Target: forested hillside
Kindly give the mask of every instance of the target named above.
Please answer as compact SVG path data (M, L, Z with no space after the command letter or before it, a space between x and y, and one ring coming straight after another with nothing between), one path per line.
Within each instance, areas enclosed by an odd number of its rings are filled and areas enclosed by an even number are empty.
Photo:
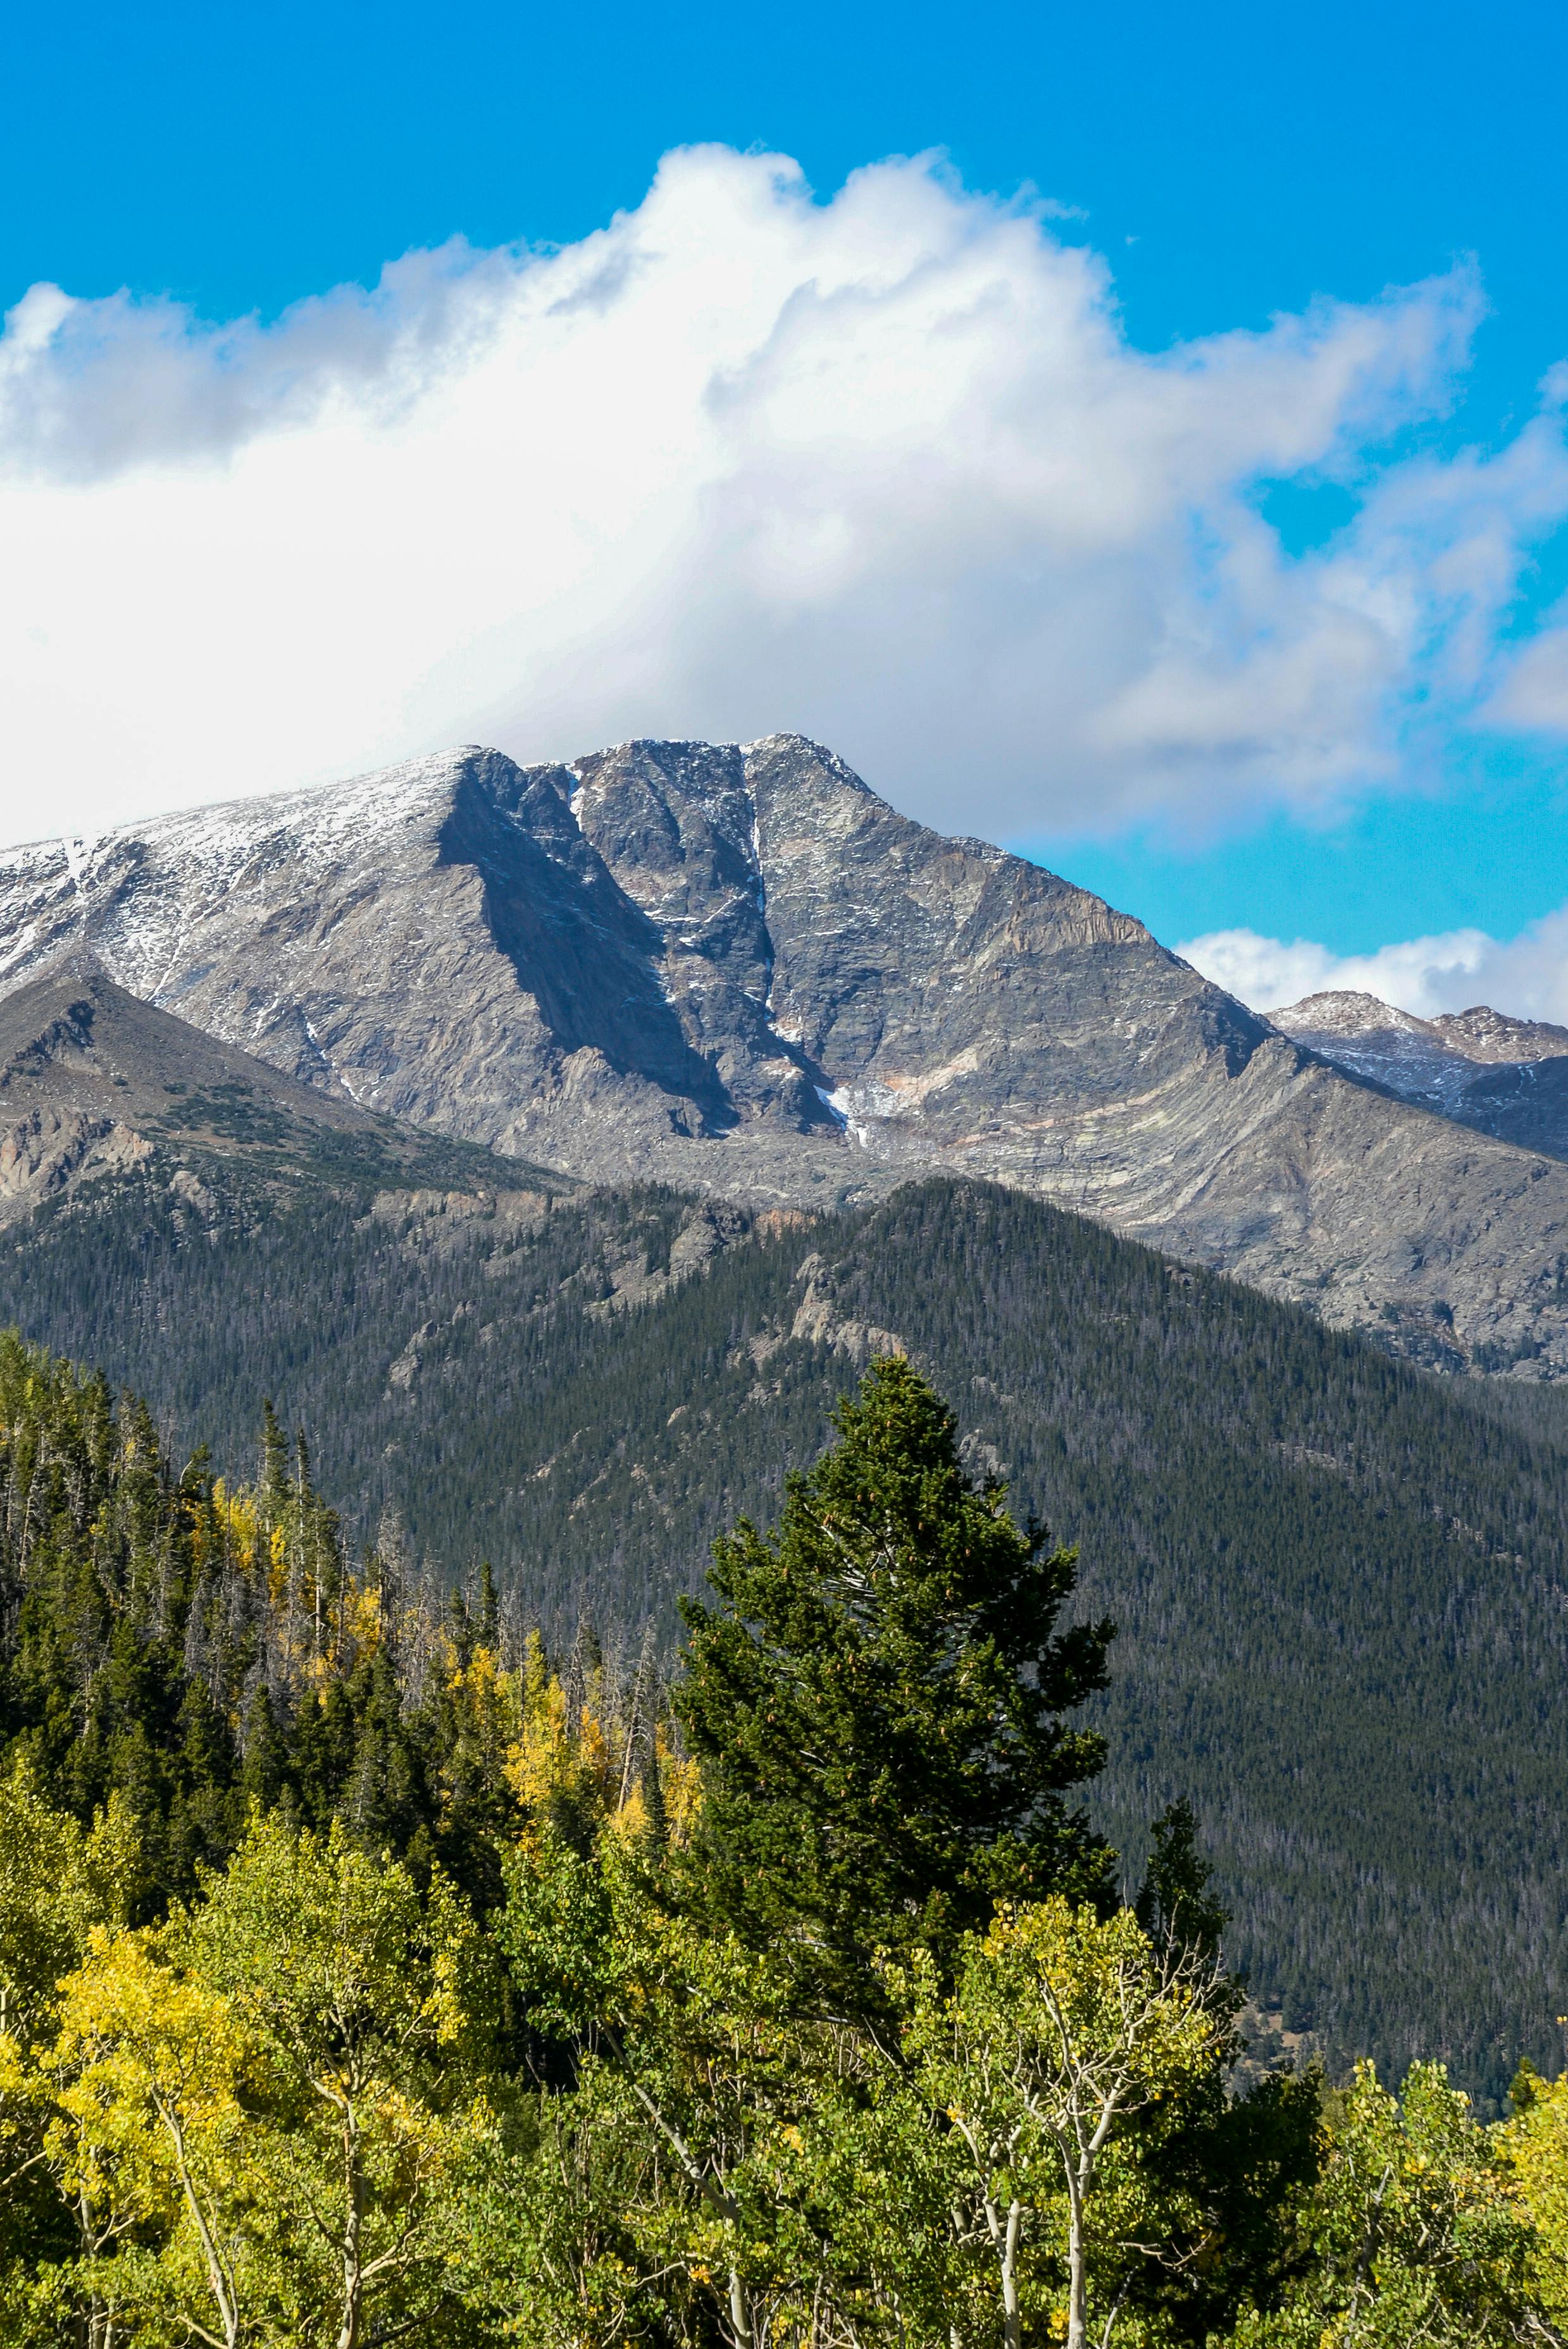
M536 1635L508 1632L489 1581L445 1595L375 1555L351 1564L299 1447L266 1419L256 1477L241 1487L163 1456L144 1408L12 1338L0 1342L0 2324L13 2349L328 2349L415 2340L455 2349L1301 2349L1301 2344L1562 2349L1568 2308L1568 2081L1518 2067L1507 2119L1483 2127L1439 2065L1416 2064L1394 2094L1365 2063L1335 2088L1315 2069L1237 2072L1243 1990L1222 1954L1225 1919L1185 1805L1156 1817L1136 1899L1083 1807L1106 1751L1087 1713L1106 1678L1109 1626L1086 1619L1071 1554L1014 1521L994 1480L965 1466L955 1418L907 1361L877 1361L769 1527L727 1532L667 1679L649 1655L617 1671L582 1637L558 1670Z
M0 1260L0 1315L145 1391L181 1456L204 1440L231 1478L253 1472L262 1396L311 1440L319 1484L404 1576L493 1567L500 1608L568 1653L585 1613L609 1650L671 1649L676 1593L698 1586L711 1537L742 1511L771 1515L788 1467L811 1459L860 1358L896 1338L956 1401L973 1461L999 1467L1016 1499L1081 1548L1083 1604L1119 1622L1110 1689L1094 1702L1111 1745L1094 1814L1135 1866L1149 1819L1178 1794L1196 1802L1234 1920L1231 1946L1264 2002L1332 2054L1442 2054L1494 2104L1521 2050L1553 2064L1567 1963L1568 1866L1559 1799L1568 1741L1559 1694L1568 1638L1562 1599L1568 1462L1546 1397L1519 1426L1506 1391L1426 1379L1296 1311L1114 1239L1101 1228L988 1186L923 1184L863 1213L755 1219L657 1193L607 1193L556 1205L446 1194L325 1195L250 1214L239 1191L198 1208L134 1179L83 1195L7 1238Z

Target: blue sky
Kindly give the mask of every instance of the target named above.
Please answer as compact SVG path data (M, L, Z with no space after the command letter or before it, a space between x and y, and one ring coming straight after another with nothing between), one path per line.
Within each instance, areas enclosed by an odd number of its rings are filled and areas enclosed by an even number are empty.
M385 264L459 235L480 254L520 243L573 247L645 200L661 156L702 141L793 156L820 199L878 159L943 150L962 189L1009 198L1026 185L1052 202L1044 225L1055 251L1099 255L1126 356L1267 330L1323 300L1371 314L1385 291L1475 271L1429 332L1466 343L1464 358L1423 361L1438 388L1385 401L1334 453L1292 458L1275 481L1254 454L1224 496L1256 508L1288 561L1333 551L1373 483L1503 460L1528 429L1543 377L1568 357L1568 185L1561 168L1561 93L1568 79L1568 14L1556 5L981 7L594 10L314 4L246 11L162 6L10 12L3 41L9 96L0 168L0 308L43 282L88 305L119 292L185 305L184 331L254 316L265 324L340 285L375 286ZM1241 929L1357 957L1424 934L1475 931L1506 943L1568 898L1568 746L1535 688L1524 730L1474 713L1501 706L1508 645L1526 643L1568 590L1568 545L1549 486L1511 490L1511 568L1488 605L1490 685L1465 687L1411 650L1397 715L1295 760L1296 781L1270 788L1268 742L1249 765L1227 737L1228 782L1215 783L1196 738L1127 779L1097 769L1078 800L1059 781L1029 801L1024 712L996 754L1018 774L993 802L977 782L974 827L1026 846L1177 939ZM121 328L107 313L74 353L56 336L72 398L145 406L187 394L102 357ZM622 647L596 618L582 658L604 669L607 720L634 708L646 646ZM127 816L157 798L159 717L125 701ZM843 745L898 800L899 736L870 720ZM35 750L16 753L5 836L19 837L46 797ZM951 691L987 702L1012 690L962 636ZM661 669L648 731L685 709L727 710L726 694L668 689ZM1185 585L1176 636L1217 592L1212 567ZM913 780L912 810L952 823L954 805ZM1280 731L1310 725L1312 693L1297 688ZM1509 963L1521 1008L1553 1008L1532 982ZM253 358L224 347L211 368L242 379ZM1384 581L1396 521L1361 567ZM1274 605L1246 622L1264 636L1288 625ZM1424 537L1411 564L1438 565L1448 543ZM848 683L822 705L857 720ZM57 468L79 502L84 460ZM1470 949L1453 986L1491 967ZM320 698L304 698L298 728L319 727ZM943 615L932 613L927 659L938 657ZM372 690L347 662L344 694Z

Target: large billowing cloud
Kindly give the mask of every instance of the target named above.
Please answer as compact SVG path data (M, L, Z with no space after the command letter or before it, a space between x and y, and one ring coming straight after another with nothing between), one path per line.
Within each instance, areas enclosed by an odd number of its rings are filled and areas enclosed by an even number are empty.
M1564 906L1506 941L1472 928L1390 944L1370 954L1341 957L1309 940L1280 941L1243 928L1218 932L1185 942L1175 950L1210 978L1260 1011L1285 1007L1326 988L1362 991L1423 1018L1487 1003L1519 1016L1568 1024L1568 906Z
M77 300L39 286L10 315L0 359L0 836L98 825L161 806L318 779L453 740L483 740L535 758L641 733L738 738L797 728L832 742L899 804L945 825L1015 837L1166 811L1197 825L1266 802L1316 806L1420 763L1426 737L1457 722L1555 723L1560 652L1498 647L1528 545L1568 511L1568 458L1551 404L1499 452L1447 462L1388 451L1454 396L1481 300L1463 270L1361 306L1331 304L1151 357L1129 344L1104 263L1057 233L1047 212L967 193L928 161L878 164L819 204L788 160L707 148L671 155L642 206L565 251L413 254L380 282L304 303L273 326L207 326L171 304ZM1263 484L1305 478L1348 485L1355 516L1326 547L1292 559L1258 511Z

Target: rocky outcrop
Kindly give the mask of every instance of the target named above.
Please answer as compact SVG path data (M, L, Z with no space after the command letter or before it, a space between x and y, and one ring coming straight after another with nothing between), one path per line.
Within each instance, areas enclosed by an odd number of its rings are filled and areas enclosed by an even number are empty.
M1568 1158L1568 1030L1555 1024L1518 1019L1483 1006L1424 1020L1361 991L1324 991L1267 1015L1274 1025L1341 1070L1501 1140Z
M0 1224L9 1220L97 1175L125 1173L150 1156L151 1143L121 1120L94 1116L67 1109L36 1106L9 1121L0 1119Z
M945 839L896 814L827 750L784 735L745 746L641 742L535 769L472 748L324 791L210 809L87 842L35 848L0 859L0 984L18 984L83 945L124 986L324 1094L600 1180L655 1177L756 1204L820 1205L931 1168L992 1176L1098 1216L1169 1251L1224 1268L1437 1363L1568 1373L1568 1168L1480 1135L1343 1072L1202 978L1133 921L1044 870L978 841Z
M215 1159L243 1163L264 1179L416 1183L434 1174L461 1174L510 1186L528 1179L519 1162L446 1143L318 1088L308 1087L119 987L89 958L73 953L0 1001L0 1223L92 1180L145 1167L160 1154L175 1195L201 1213L209 1198L195 1169Z
M832 1287L820 1256L813 1250L797 1269L796 1281L804 1284L804 1292L793 1316L789 1333L791 1338L826 1346L844 1355L857 1370L863 1369L874 1355L907 1356L911 1350L906 1340L898 1333L866 1320L843 1317L838 1310Z

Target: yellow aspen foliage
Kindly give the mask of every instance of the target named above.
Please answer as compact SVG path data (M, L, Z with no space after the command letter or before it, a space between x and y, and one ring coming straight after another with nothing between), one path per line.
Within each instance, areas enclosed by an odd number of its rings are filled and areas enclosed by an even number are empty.
M0 1785L0 2037L34 2037L55 2006L57 1980L81 1960L94 1925L119 1923L127 1912L137 1873L136 1832L125 1797L116 1795L90 1830L45 1800L26 1757L19 1757Z
M285 1596L288 1578L287 1535L282 1526L273 1526L268 1537L268 1578L269 1599L274 1609L281 1609Z
M676 1751L662 1723L655 1732L655 1756L660 1778L668 1836L672 1844L682 1846L688 1844L702 1806L702 1781L699 1764L694 1757Z
M634 1778L624 1799L618 1805L607 1823L606 1830L624 1849L634 1849L647 1840L651 1828L652 1821L641 1778Z
M478 1719L499 1721L503 1718L521 1728L521 1715L517 1688L513 1677L503 1672L495 1651L482 1647L476 1649L465 1667L449 1640L447 1644L447 1684L449 1692Z
M222 1478L217 1479L212 1489L213 1516L227 1547L230 1561L249 1572L255 1567L261 1543L261 1519L253 1498L248 1493L231 1491Z
M490 1962L466 1908L437 1873L422 1898L405 1869L358 1850L335 1824L325 1838L295 1834L276 1815L254 1819L246 1842L200 1911L170 1929L191 1974L223 1994L256 2054L269 2131L257 2136L265 2151L264 2189L229 2207L275 2301L302 2312L296 2333L280 2323L268 2339L354 2343L420 2330L445 2303L454 2258L457 2182L487 2139L486 2069Z
M84 1958L94 1926L122 1921L137 1873L134 1825L123 1798L116 1796L90 1831L44 1801L26 1759L19 1759L0 1785L0 2189L8 2189L46 2160L43 2135L49 2109L48 2090L35 2061L38 2047L57 2027L60 1981Z
M1549 2083L1525 2068L1515 2085L1515 2101L1522 2109L1499 2133L1511 2162L1520 2198L1531 2222L1533 2237L1530 2262L1532 2284L1543 2311L1560 2323L1568 2319L1568 2074Z
M560 1678L548 1671L541 1640L531 1636L521 1673L521 1733L505 1754L506 1780L532 1825L554 1821L587 1833L608 1815L611 1774L609 1743L598 1716L584 1703L573 1722L567 1694Z
M95 1931L87 1962L64 1982L57 2036L36 2059L50 2087L54 2110L45 2135L46 2150L67 2197L97 2214L91 2248L99 2253L132 2230L161 2240L160 2258L116 2261L116 2295L148 2313L167 2312L196 2340L232 2345L242 2336L247 2262L244 2229L234 2217L261 2192L252 2154L255 2137L241 2095L255 2063L225 1998L162 1961L155 1934L112 1933Z
M352 1578L346 1581L342 1609L344 1646L358 1656L369 1656L381 1645L383 1637L382 1599L378 1588Z

